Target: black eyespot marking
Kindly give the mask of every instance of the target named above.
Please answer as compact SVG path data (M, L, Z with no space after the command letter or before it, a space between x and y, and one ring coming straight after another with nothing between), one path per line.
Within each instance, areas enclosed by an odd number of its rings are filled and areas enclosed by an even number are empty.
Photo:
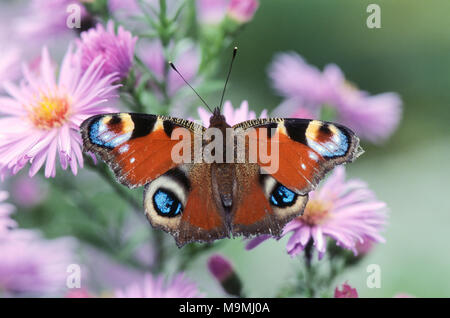
M292 191L288 189L282 185L278 183L277 185L272 192L270 196L270 203L275 206L282 208L289 207L295 204L298 195Z
M149 134L153 129L157 119L157 117L153 115L137 114L130 114L132 120L134 124L134 129L132 134L131 139L145 136Z
M320 126L319 131L322 133L326 135L332 135L332 133L329 127L328 123L324 123Z
M120 123L121 121L121 119L119 115L115 114L114 114L108 123L110 125L116 125Z
M172 122L168 120L164 120L163 125L164 130L166 134L170 139L171 137L171 135L174 128L175 128L173 123Z
M289 137L295 141L307 145L306 136L305 134L309 124L310 120L304 120L306 121L298 120L290 120L288 119L284 121L284 125L285 127Z
M163 188L159 188L154 194L152 199L154 208L159 215L165 217L176 217L180 215L183 211L183 205L177 197L172 191Z

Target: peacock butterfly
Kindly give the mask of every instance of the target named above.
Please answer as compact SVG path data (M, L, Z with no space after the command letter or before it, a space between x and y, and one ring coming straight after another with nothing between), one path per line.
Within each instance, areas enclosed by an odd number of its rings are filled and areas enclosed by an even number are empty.
M97 154L113 169L118 182L131 188L144 186L144 211L152 226L159 228L173 235L179 247L194 241L210 242L218 239L242 235L246 237L263 234L280 235L285 224L294 218L302 214L308 199L308 192L314 189L327 172L337 165L352 161L360 154L359 139L349 128L335 123L308 119L286 118L273 118L249 120L230 127L219 108L215 108L210 119L210 126L206 128L188 120L156 115L132 113L101 114L90 117L81 124L81 132L85 151ZM181 152L190 150L186 161L174 160L173 148L180 144L179 135L180 128L188 138L188 150L185 146ZM276 149L276 169L268 169L268 162L263 157L260 149ZM197 153L213 147L211 153L217 160L208 160ZM213 130L221 132L211 137ZM212 142L223 146L211 147ZM244 156L239 157L239 150L243 150ZM228 131L234 132L230 140ZM238 149L231 157L229 152ZM228 156L234 160L225 160Z

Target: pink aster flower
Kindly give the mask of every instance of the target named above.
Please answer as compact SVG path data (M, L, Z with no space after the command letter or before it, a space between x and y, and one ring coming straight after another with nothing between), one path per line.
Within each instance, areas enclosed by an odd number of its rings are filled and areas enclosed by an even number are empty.
M5 115L0 118L0 175L10 171L15 174L28 163L32 163L28 174L33 177L45 163L45 177L54 177L56 173L56 160L58 156L62 168L66 169L69 165L75 175L79 166L83 167L83 158L81 148L82 142L79 133L79 126L83 120L95 114L112 111L110 107L105 106L105 102L114 97L114 91L117 86L111 85L118 77L113 73L102 78L101 72L105 63L101 57L94 59L90 66L83 72L79 61L70 46L63 60L58 79L55 78L55 70L53 66L47 48L42 49L42 57L38 75L31 72L27 66L23 66L24 79L19 87L9 82L5 87L10 96L0 96L0 114Z
M154 277L148 273L144 278L142 284L133 284L122 290L116 290L114 295L118 298L199 298L203 296L198 290L196 285L184 276L184 274L178 274L171 280L165 282L164 277L162 276Z
M10 218L10 216L15 209L13 205L3 202L8 198L9 194L5 191L0 191L0 240L8 233L10 229L16 227L16 222Z
M277 54L269 69L269 73L273 86L280 94L288 99L294 99L300 101L302 105L308 109L313 110L318 114L324 105L333 108L337 116L334 120L351 128L362 138L373 143L378 143L383 141L393 134L397 127L401 118L402 108L402 101L396 93L384 93L376 95L371 95L356 88L347 81L339 67L333 64L327 65L323 72L306 62L302 57L295 53ZM291 108L291 113L296 113L296 108Z
M255 13L259 6L259 1L255 0L231 0L228 9L228 16L234 20L240 23L246 23L250 21L253 17Z
M69 6L76 5L79 9L81 20L87 16L88 14L80 0L32 0L29 6L28 12L24 18L19 19L17 27L19 33L31 40L38 38L49 37L66 33L72 31L67 25L67 20L69 15L68 10Z
M339 67L333 64L326 66L323 73L324 77L330 88L330 104L336 109L337 115L336 120L342 124L346 125L354 130L356 134L362 138L374 143L382 142L392 135L398 126L402 113L402 102L398 94L392 93L383 93L371 96L366 92L359 90L354 86L348 83Z
M119 26L116 34L113 21L108 21L106 29L99 23L95 28L90 29L80 34L81 40L76 41L81 59L81 64L83 71L87 70L94 60L99 57L102 57L104 61L102 68L103 75L108 75L116 72L120 78L126 77L133 64L134 52L137 37L133 37L131 33L127 31L121 26Z
M341 285L341 289L339 290L337 286L335 289L334 294L334 298L358 298L358 294L356 288L352 288L349 284L345 283Z
M232 126L247 120L256 119L256 115L254 111L249 111L249 106L247 101L242 102L239 108L234 109L230 101L225 101L222 112L226 119L228 124ZM209 120L212 114L207 110L201 107L200 106L197 110L200 118L202 122L205 127L209 127ZM259 118L267 118L267 110L263 110Z
M63 238L52 240L43 239L38 233L28 230L13 230L5 237L0 239L0 294L2 291L6 295L12 295L25 293L40 296L49 295L61 290L65 287L67 276L67 268L73 261L74 241L69 238Z
M329 98L329 91L326 81L324 81L323 76L319 69L307 63L301 56L293 52L288 53L280 53L276 55L269 68L268 72L274 88L279 94L287 98L294 98L300 101L306 105L320 106L320 104L325 103Z
M380 234L386 223L386 204L376 199L374 192L370 190L365 182L354 179L345 181L345 167L338 166L322 186L317 190L310 192L309 199L303 215L289 222L283 230L283 236L291 234L287 244L287 251L292 256L299 254L311 239L321 258L326 250L326 238L328 237L336 241L337 246L351 250L357 255L357 245L367 240L377 242L386 242ZM260 236L250 241L246 248L250 250L271 236Z
M197 18L200 24L204 24L213 25L219 24L224 18L227 12L227 9L229 5L229 0L196 0Z
M177 47L175 51L175 55L172 61L186 80L191 83L195 82L195 78L197 75L201 59L200 50L197 46L189 42L185 42L184 44ZM168 59L164 55L163 48L159 39L145 44L140 49L141 54L140 55L142 60L160 83L164 80L164 71L166 63L168 63ZM169 70L166 82L168 96L174 96L181 88L186 86L183 80L176 72ZM156 85L152 85L155 91L160 94L159 89Z

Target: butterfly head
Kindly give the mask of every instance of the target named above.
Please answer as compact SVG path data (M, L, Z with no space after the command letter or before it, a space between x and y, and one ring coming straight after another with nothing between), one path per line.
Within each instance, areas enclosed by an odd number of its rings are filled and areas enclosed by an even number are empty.
M221 111L219 107L215 107L217 108L214 108L212 116L210 118L210 127L221 128L226 128L231 127L231 126L227 124L225 116L222 113L221 115Z

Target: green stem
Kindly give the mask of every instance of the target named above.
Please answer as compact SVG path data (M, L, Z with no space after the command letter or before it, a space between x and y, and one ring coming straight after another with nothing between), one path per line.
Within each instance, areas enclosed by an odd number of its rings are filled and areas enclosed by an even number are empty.
M131 205L135 212L140 212L142 209L142 203L138 202L135 197L128 192L124 187L118 183L112 178L110 173L108 170L109 168L104 164L99 164L95 165L89 157L85 162L87 166L92 170L98 173L106 183L108 183L111 187L119 196L121 198Z
M307 244L304 251L305 271L305 285L308 297L314 298L316 294L316 293L315 289L313 285L315 276L315 270L312 265L313 249L313 241L311 238L310 240Z

